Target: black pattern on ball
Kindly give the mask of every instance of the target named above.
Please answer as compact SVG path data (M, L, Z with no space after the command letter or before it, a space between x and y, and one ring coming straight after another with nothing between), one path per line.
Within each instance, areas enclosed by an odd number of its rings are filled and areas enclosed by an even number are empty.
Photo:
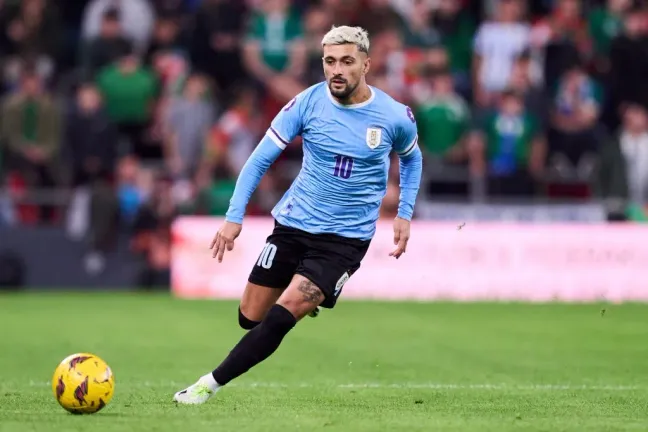
M85 380L75 389L74 396L77 401L82 405L88 403L86 402L85 397L88 393L88 377L86 376Z
M56 394L57 400L61 400L60 399L64 392L66 387L62 377L61 375L58 379L58 381L56 389Z
M74 357L69 363L69 368L70 370L74 368L78 365L91 358L91 356L76 356L78 357Z

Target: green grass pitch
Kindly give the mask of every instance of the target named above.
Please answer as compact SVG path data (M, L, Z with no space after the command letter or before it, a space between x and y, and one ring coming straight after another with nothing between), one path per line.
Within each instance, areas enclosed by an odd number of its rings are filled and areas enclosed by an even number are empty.
M172 394L217 365L244 332L237 325L237 302L181 301L165 295L103 294L16 294L0 296L0 431L191 431L467 431L648 431L648 305L561 305L414 303L380 303L341 301L334 311L323 311L317 319L306 318L286 339L274 356L218 393L206 406L178 407L171 402ZM72 416L59 407L48 383L58 362L72 352L93 352L105 359L116 373L116 393L111 403L100 413L90 416Z

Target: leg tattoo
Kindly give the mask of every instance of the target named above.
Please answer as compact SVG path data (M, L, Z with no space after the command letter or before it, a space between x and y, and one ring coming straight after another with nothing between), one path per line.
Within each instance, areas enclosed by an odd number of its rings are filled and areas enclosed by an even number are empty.
M321 301L322 293L320 289L314 284L308 280L303 280L298 287L298 290L303 294L303 300L310 303L319 304Z

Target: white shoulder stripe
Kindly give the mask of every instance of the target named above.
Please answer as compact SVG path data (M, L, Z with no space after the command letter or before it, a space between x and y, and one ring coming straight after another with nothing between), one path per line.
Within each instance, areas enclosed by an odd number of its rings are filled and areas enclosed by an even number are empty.
M286 144L283 142L281 140L272 130L268 129L268 130L265 135L273 141L279 148L283 150L286 148Z
M404 149L400 152L398 152L399 157L400 156L405 156L409 154L416 148L418 141L418 134L411 143Z

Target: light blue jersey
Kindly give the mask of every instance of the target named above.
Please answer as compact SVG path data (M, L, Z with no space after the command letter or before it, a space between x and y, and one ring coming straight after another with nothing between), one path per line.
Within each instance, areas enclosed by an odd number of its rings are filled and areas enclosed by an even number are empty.
M272 211L274 218L281 224L311 233L329 233L351 238L369 240L374 236L381 203L386 191L391 152L395 151L400 156L400 200L398 216L408 220L412 218L414 205L421 178L422 157L418 144L416 123L410 109L374 87L370 87L372 94L368 100L360 104L345 106L334 100L325 82L310 87L287 104L275 118L265 136L244 167L239 177L226 217L230 221L241 223L249 199L266 170L293 139L301 134L304 156L301 170L291 186Z

